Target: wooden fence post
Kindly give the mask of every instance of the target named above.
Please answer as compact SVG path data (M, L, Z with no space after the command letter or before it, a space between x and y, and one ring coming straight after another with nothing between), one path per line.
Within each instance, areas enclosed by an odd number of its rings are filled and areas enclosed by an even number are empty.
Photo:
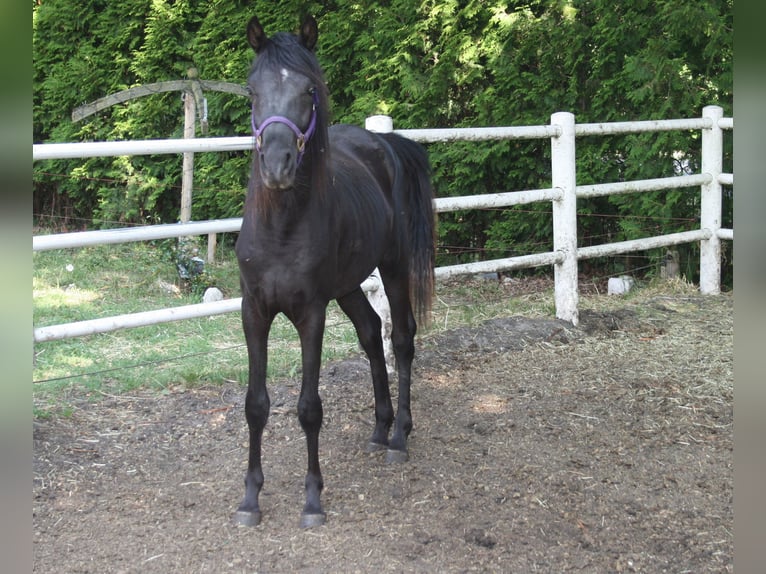
M718 123L723 115L723 109L719 106L705 106L703 110L703 118L709 118L712 122L711 128L702 128L701 172L711 176L710 182L701 186L701 201L700 224L701 228L710 232L710 238L700 241L700 292L704 294L720 294L721 272L721 242L719 231L721 227L722 207L722 191L719 179L722 172L723 140L722 130Z
M182 166L182 187L181 196L180 219L181 223L188 223L191 219L194 153L192 152L184 152ZM183 92L184 110L184 138L189 139L194 138L195 132L195 103L191 92Z
M578 306L577 222L576 197L575 130L575 116L568 112L558 112L551 115L551 125L558 126L561 130L560 134L551 138L552 187L562 190L561 198L552 202L553 220L553 250L562 253L564 257L563 262L554 264L555 300L556 316L575 325L579 323Z
M180 219L181 223L187 223L191 220L193 185L193 176L194 152L183 152L181 201L180 212ZM195 98L191 90L183 91L184 113L184 129L183 133L185 139L191 139L195 137L196 109ZM196 69L190 68L188 72L190 78L196 78Z

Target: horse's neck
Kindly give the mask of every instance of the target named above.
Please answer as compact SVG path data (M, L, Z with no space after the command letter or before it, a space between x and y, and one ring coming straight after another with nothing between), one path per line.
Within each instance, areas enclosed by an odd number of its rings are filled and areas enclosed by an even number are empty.
M305 202L306 190L303 186L295 186L294 188L286 190L271 190L263 186L259 179L250 189L248 200L258 217L266 219L271 219L277 215L297 209L301 209Z
M245 210L257 220L261 221L264 226L275 231L285 232L295 225L295 222L306 218L311 219L311 213L322 208L322 204L326 198L327 185L319 181L325 177L326 171L323 166L318 164L312 154L317 152L310 148L302 160L292 189L280 191L265 189L261 183L257 156L253 162L250 175L251 181L250 190L246 201Z
M300 186L293 189L282 191L255 190L252 204L246 208L251 209L259 227L263 232L284 237L295 235L302 227L311 226L311 222L316 220L316 217L311 217L319 207L318 198L311 194L313 190L305 186ZM260 193L269 194L266 196L259 196Z

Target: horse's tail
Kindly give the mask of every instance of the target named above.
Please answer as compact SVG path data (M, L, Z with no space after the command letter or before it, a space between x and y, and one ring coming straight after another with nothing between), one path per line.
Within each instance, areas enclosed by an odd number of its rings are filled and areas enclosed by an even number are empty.
M419 322L429 323L434 287L434 279L436 223L433 201L434 196L431 181L431 169L426 150L418 143L393 133L382 134L394 150L402 167L401 173L397 173L394 182L394 203L406 212L409 250L410 293L414 312Z

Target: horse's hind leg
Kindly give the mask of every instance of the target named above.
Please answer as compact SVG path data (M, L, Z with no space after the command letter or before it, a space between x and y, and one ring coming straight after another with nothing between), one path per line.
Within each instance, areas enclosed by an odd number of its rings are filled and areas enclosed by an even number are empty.
M398 402L393 434L390 441L387 457L387 462L405 462L408 458L407 440L412 428L411 401L410 389L411 385L411 369L414 356L414 340L417 328L410 302L408 276L397 269L392 273L387 269L381 269L381 273L390 305L392 322L392 341L397 364L398 380Z
M338 299L339 306L348 316L354 325L360 342L368 357L370 362L375 401L375 412L376 424L369 445L369 451L385 449L389 445L388 436L394 417L389 388L388 377L382 342L380 318L359 287L347 295Z

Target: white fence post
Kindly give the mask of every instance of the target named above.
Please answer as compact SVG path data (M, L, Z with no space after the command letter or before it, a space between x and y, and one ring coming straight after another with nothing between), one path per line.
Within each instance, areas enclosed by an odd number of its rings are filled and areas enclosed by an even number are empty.
M386 115L375 115L366 118L365 123L365 128L366 130L378 133L388 133L393 131L393 121L391 117Z
M552 202L553 220L553 250L564 254L564 260L554 265L555 297L556 316L575 325L579 323L578 308L577 222L576 198L575 119L574 114L567 112L558 112L551 115L551 125L558 126L561 130L560 134L551 138L552 187L562 190L561 198Z
M365 282L365 292L369 301L381 319L381 332L387 369L390 377L396 372L396 364L391 337L392 329L390 305L382 281L379 270L376 268ZM365 129L378 133L388 133L393 131L393 121L391 117L386 115L375 115L365 119Z
M701 172L705 174L710 174L711 178L709 182L701 186L701 205L700 224L702 229L710 231L710 237L700 241L700 292L704 294L720 294L721 268L721 242L719 231L721 227L722 207L722 191L719 179L722 171L723 161L723 136L719 121L723 115L723 109L719 106L705 106L703 110L703 118L709 118L712 122L711 128L702 128Z

